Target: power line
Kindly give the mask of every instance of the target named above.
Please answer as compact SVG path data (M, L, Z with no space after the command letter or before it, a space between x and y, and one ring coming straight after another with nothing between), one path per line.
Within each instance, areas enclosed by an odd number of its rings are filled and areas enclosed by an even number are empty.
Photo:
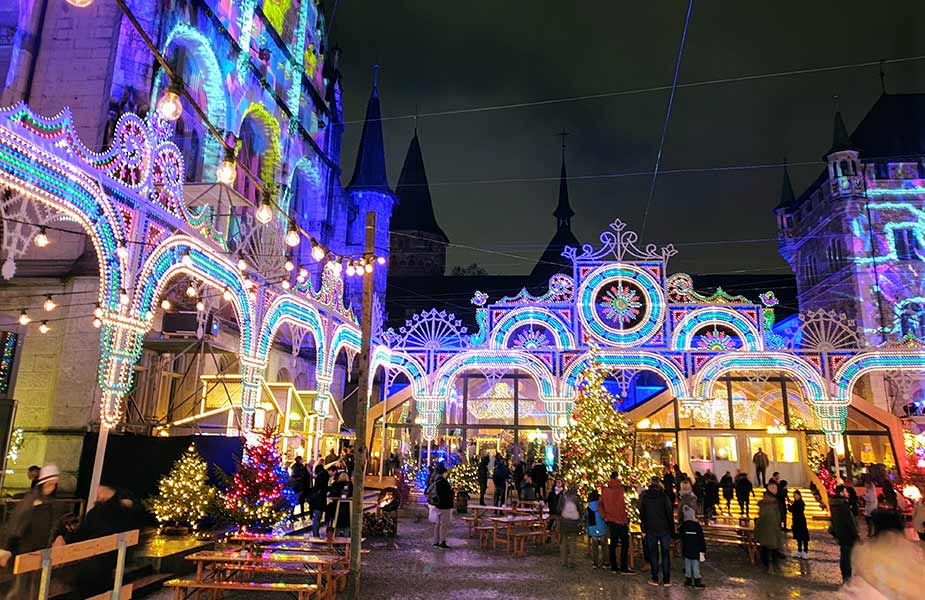
M488 112L557 104L668 91L672 89L671 85L655 86L549 99L437 111L381 117L378 121L386 121L445 116L472 113ZM895 58L806 68L697 81L677 84L676 89L691 88L794 76L852 69L925 60L925 54ZM344 125L365 123L366 119L343 121Z

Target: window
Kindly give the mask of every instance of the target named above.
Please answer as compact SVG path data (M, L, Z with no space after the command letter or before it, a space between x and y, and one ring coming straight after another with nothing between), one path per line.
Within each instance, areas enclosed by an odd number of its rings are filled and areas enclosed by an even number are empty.
M736 437L732 436L713 437L713 442L714 460L721 461L738 462L736 442Z
M921 248L915 230L907 228L894 230L894 245L897 258L901 260L916 260L921 258Z

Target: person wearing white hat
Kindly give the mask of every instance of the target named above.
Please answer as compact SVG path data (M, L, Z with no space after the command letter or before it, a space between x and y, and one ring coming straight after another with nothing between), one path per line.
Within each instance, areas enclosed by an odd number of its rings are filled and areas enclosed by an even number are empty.
M12 556L46 548L63 543L61 524L63 513L61 504L52 502L56 493L60 474L56 464L47 464L40 470L35 487L27 493L14 509L0 542L0 566L5 567ZM40 571L33 572L17 576L6 598L11 599L36 598L38 593Z

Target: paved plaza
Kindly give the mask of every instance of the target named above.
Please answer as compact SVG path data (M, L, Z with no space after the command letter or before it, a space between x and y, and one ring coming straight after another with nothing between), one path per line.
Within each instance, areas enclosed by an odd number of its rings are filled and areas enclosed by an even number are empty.
M647 584L647 566L637 557L637 574L633 576L616 576L607 571L592 569L590 558L584 555L585 544L579 544L579 560L576 569L563 569L558 562L558 546L529 547L526 558L512 558L501 552L496 553L479 549L478 540L467 538L465 526L455 516L448 542L452 549L442 550L431 547L431 525L423 518L416 522L414 513L402 510L398 536L393 540L371 538L364 546L371 550L363 559L363 598L382 600L441 600L454 599L479 600L509 599L550 600L581 600L619 598L696 598L707 599L763 598L811 598L821 600L839 598L838 549L824 532L815 532L811 545L811 559L806 561L785 560L778 574L766 574L761 567L749 564L744 552L734 548L709 547L702 572L706 590L685 589L681 560L672 563L672 587L655 588ZM164 590L150 596L157 600L168 600L173 592ZM258 598L257 594L241 594L235 598Z

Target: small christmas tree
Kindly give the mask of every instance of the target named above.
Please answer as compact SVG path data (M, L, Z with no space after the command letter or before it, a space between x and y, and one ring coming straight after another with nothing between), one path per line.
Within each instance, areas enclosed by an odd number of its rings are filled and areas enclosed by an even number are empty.
M647 484L654 471L648 460L641 456L634 465L633 456L634 438L632 424L614 408L615 399L604 385L608 372L597 359L596 349L592 347L590 360L582 375L577 397L561 448L563 474L566 484L575 486L581 496L586 499L591 491L600 491L608 482L611 472L617 471L626 489L628 510L631 518L636 519L635 500L638 486Z
M277 438L269 427L261 433L255 443L246 446L242 460L238 464L238 468L226 491L221 494L222 504L222 515L224 519L244 529L268 530L288 516L295 499L293 491L287 486L288 475L277 449Z
M206 483L208 472L208 465L191 444L174 464L170 472L159 481L159 493L148 501L148 507L154 514L160 526L170 525L179 527L184 526L191 526L195 529L199 521L205 517L215 495L215 490Z
M478 491L478 478L477 474L478 466L477 461L465 461L450 469L448 476L449 481L455 492L464 491L473 493Z

